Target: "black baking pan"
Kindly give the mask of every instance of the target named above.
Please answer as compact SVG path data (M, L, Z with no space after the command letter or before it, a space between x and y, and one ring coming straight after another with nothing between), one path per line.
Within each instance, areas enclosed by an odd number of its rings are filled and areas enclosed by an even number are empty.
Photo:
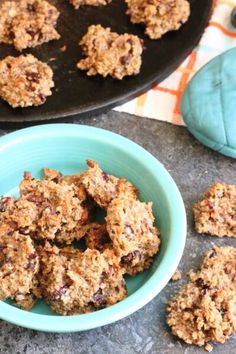
M61 13L58 23L58 30L61 35L60 41L52 41L36 48L24 50L23 53L31 53L41 60L48 63L52 67L54 74L55 87L53 93L41 107L23 108L12 109L6 102L0 100L0 122L40 121L76 115L89 116L109 109L125 102L144 92L161 81L174 71L178 65L182 62L198 42L208 22L212 6L212 0L190 0L191 10L191 15L188 21L177 31L170 32L158 40L151 40L144 33L144 27L140 25L133 25L126 14L126 5L124 0L113 0L109 5L100 7L82 6L76 11L68 0L52 0ZM78 43L91 24L100 24L121 34L126 32L136 34L144 40L145 50L143 54L143 61L140 73L133 77L127 77L120 81L111 78L93 77L86 76L86 72L77 69L76 64L83 56ZM0 60L9 55L20 55L12 46L0 44ZM66 45L66 51L59 50Z

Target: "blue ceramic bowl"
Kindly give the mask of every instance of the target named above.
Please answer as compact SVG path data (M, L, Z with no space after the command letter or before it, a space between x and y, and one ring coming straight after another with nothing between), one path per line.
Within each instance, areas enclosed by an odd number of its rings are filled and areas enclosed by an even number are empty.
M0 195L6 194L10 195L17 194L17 187L22 177L24 170L31 171L35 177L40 177L42 167L49 167L58 169L64 174L72 174L86 168L85 159L95 159L106 172L119 176L124 176L132 182L139 188L142 201L153 201L153 208L157 225L161 232L161 248L152 265L148 270L133 277L127 277L128 297L119 303L107 308L92 313L72 316L60 316L53 313L43 301L39 301L30 312L18 309L9 302L0 301L0 318L15 324L37 330L53 332L69 332L86 330L109 324L127 316L139 309L155 297L167 283L176 269L181 258L185 243L186 235L186 218L184 206L181 196L173 180L161 163L157 161L154 157L140 146L121 136L104 130L92 127L68 124L53 124L38 126L17 131L0 138L0 159L1 163L0 186Z

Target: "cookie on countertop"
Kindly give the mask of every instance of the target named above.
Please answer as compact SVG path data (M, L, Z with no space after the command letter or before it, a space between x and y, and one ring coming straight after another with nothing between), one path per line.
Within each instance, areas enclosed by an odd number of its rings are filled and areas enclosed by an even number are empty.
M0 7L1 16L0 17L0 43L13 44L17 50L21 51L26 48L35 47L51 40L60 38L59 34L55 29L59 15L58 9L45 0L20 0L18 1L4 1Z
M2 235L0 237L0 281L1 285L0 290L0 300L11 299L20 307L28 311L34 304L36 300L36 296L34 291L37 287L37 281L36 276L39 269L39 259L30 236L23 235L18 232L11 232L13 233Z
M116 198L112 200L108 206L106 219L107 225L107 230L116 251L120 258L120 263L128 274L133 275L144 270L149 267L153 260L154 255L156 255L159 249L160 241L160 234L157 228L153 225L154 221L154 217L152 211L152 203L145 203L133 198L126 194L121 192Z
M110 28L104 28L100 25L91 25L88 29L88 31L79 43L86 58L79 61L77 67L82 70L86 70L88 77L99 74L106 78L109 74L113 78L121 80L126 76L137 75L140 71L142 61L141 57L143 50L143 42L139 37L127 33L120 35L118 33L112 32Z
M52 94L51 88L54 87L53 76L53 71L47 64L40 61L31 54L15 57L9 56L0 61L0 97L7 102L14 108L18 107L39 106L46 102L46 98Z
M82 182L88 193L95 201L99 206L106 208L112 199L116 197L119 183L122 180L107 173L102 170L97 162L89 160L87 160L88 168L87 170L83 172ZM138 191L136 187L130 182L124 179L122 183L123 188L125 193L132 196L134 198L138 198Z
M130 15L131 23L142 23L146 26L145 33L152 39L157 39L161 38L164 34L170 31L177 30L188 20L190 13L190 3L186 0L125 0L128 6L127 14Z
M204 195L203 199L195 204L193 208L194 217L195 221L195 228L198 233L205 233L216 236L221 237L225 236L232 237L236 237L236 186L223 183L215 182Z
M100 6L109 4L112 0L70 0L70 3L76 8L74 9L78 9L80 6L85 5L96 6Z
M190 278L190 282L182 288L178 294L169 303L167 309L168 314L167 321L172 330L173 334L184 340L186 343L193 344L200 346L206 346L206 350L211 350L209 342L215 342L224 343L236 330L236 314L235 310L236 306L236 248L228 246L224 246L220 247L214 246L205 256L199 271L195 272L191 271L189 274Z
M119 265L117 260L112 251L108 250L101 253L96 250L87 249L84 253L73 249L74 254L67 255L63 250L48 244L41 249L40 256L42 271L40 275L40 283L43 295L54 311L63 315L70 314L84 313L92 311L112 305L126 297L127 292L123 276L123 272Z

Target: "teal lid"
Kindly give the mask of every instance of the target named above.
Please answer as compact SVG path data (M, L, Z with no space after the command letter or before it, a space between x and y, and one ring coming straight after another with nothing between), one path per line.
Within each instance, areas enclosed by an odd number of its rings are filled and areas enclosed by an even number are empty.
M184 121L189 131L203 144L225 155L236 158L236 48L234 48L216 57L203 67L191 80L185 90L182 98L181 109Z

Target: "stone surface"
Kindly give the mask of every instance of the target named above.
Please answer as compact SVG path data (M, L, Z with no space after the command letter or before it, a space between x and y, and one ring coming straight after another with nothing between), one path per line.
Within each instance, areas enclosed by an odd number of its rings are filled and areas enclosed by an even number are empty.
M236 246L235 239L220 239L213 237L197 235L193 228L192 205L213 181L217 180L236 185L236 177L235 173L236 161L208 149L195 140L188 132L186 128L174 126L168 124L111 111L107 114L101 115L95 118L83 119L73 118L66 121L77 123L92 125L110 130L132 139L149 151L162 162L175 180L182 194L186 207L188 222L188 232L185 250L179 268L182 272L182 280L175 282L170 282L160 294L151 302L133 315L114 324L101 328L81 333L65 334L57 334L43 333L25 329L0 321L0 354L73 354L133 354L137 353L144 354L195 354L206 353L204 349L186 345L172 336L165 322L165 305L170 296L176 293L182 284L186 282L186 272L191 269L196 269L205 251L212 247L214 243L218 245L226 244ZM236 335L223 345L214 345L214 353L234 354L236 344ZM0 124L0 135L24 126L8 126Z

